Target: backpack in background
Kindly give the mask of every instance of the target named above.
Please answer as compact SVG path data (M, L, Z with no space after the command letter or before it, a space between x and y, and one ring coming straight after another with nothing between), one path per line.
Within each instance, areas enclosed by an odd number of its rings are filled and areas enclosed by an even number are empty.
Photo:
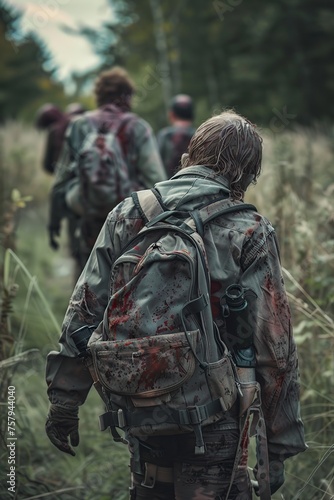
M136 116L132 113L122 113L118 114L111 114L110 118L102 120L87 113L87 120L91 122L91 127L83 142L75 162L76 176L78 180L73 189L68 192L66 196L67 205L76 213L80 214L82 245L88 255L92 248L108 214L115 206L131 194L135 189L136 185L130 177L129 169L124 156L119 136L129 121Z
M133 113L110 114L110 120L101 122L96 118L88 115L87 118L92 124L91 130L85 138L78 155L77 164L77 172L79 180L79 196L83 211L82 215L83 237L89 242L89 246L93 245L107 215L117 204L130 195L133 190L133 185L129 174L129 170L124 156L119 138L119 132L133 117Z
M114 439L119 439L116 426L132 436L163 435L194 432L196 437L196 454L204 453L202 427L221 419L237 400L238 382L231 355L220 336L212 317L210 298L210 277L203 240L199 233L207 222L225 213L256 208L251 205L227 200L220 200L192 212L165 211L158 197L149 190L131 194L135 203L146 221L145 227L129 243L115 262L112 269L110 299L101 324L91 337L88 346L97 378L106 396L109 411L100 417L101 431L110 426Z

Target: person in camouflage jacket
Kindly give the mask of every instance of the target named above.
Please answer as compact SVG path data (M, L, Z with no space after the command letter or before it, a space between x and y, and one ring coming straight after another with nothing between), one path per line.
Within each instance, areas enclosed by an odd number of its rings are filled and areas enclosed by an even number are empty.
M80 150L85 139L92 128L93 123L103 126L116 120L122 120L124 113L129 113L129 117L121 127L118 134L122 150L129 172L130 179L134 190L153 187L155 183L166 179L166 174L160 156L155 138L149 124L134 113L130 113L132 96L135 90L134 85L125 70L119 67L115 67L112 69L101 73L96 82L95 93L98 109L90 111L72 120L66 131L65 144L57 164L55 180L51 194L49 231L50 243L54 249L58 246L56 239L59 235L61 219L69 210L80 216L84 212L79 200L78 180L75 165ZM86 226L81 228L80 240L79 271L82 270L98 234L104 222L104 218L99 221L95 221L90 227Z
M193 126L194 114L194 109L193 102L190 96L183 94L175 95L171 101L168 116L170 125L160 130L157 135L157 138L160 154L168 176L170 177L179 169L182 154L187 152L188 145L195 131Z
M254 343L256 354L256 378L261 388L262 406L268 442L270 490L272 495L284 483L284 461L306 449L303 424L300 415L298 358L292 330L290 311L283 280L277 241L274 228L265 217L254 211L239 211L218 217L206 225L204 236L211 278L211 307L220 335L224 338L225 332L221 301L227 287L236 282L246 288L252 289L257 295L257 319L254 334ZM47 358L46 380L50 407L46 425L46 431L52 443L65 453L76 455L72 447L78 445L78 409L85 401L92 384L91 374L81 360L72 338L73 332L84 325L98 325L102 321L111 288L111 270L122 249L145 225L132 198L127 198L110 213L96 242L85 268L74 289L63 323L59 351L51 351ZM240 433L237 401L220 421L202 428L206 451L204 455L194 455L194 433L171 436L148 436L134 446L129 435L132 478L131 499L194 500L224 499L245 500L252 498L252 488L247 469L248 440L242 440L242 459L236 468L234 462ZM173 210L191 210L217 199L242 200L248 185L256 180L261 171L262 141L254 126L244 118L231 111L210 118L197 129L189 145L189 153L182 157L182 169L171 179L155 186L167 208ZM253 472L259 470L256 464ZM270 494L261 498L270 498Z

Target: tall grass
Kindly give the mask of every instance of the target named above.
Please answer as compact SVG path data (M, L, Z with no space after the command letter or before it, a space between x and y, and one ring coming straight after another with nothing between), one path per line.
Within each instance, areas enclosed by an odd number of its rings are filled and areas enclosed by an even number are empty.
M301 377L301 396L302 414L309 450L287 462L288 479L280 492L285 499L331 499L334 494L334 392L334 314L334 210L332 199L334 179L331 175L333 162L333 151L330 138L316 130L298 130L278 136L265 139L263 173L255 189L251 190L248 198L271 220L277 231L286 286L293 314L294 333L299 354Z
M99 396L92 391L85 406L80 413L80 428L82 440L75 459L60 453L50 443L46 437L44 429L48 406L44 376L46 354L57 347L61 323L72 289L72 262L69 258L65 230L62 236L62 252L56 253L49 248L46 230L47 220L47 197L52 180L40 170L43 136L14 122L0 131L0 139L3 143L1 162L1 177L5 180L0 196L3 217L0 229L1 245L0 285L1 339L0 349L1 415L1 439L0 498L30 499L34 498L99 500L106 498L127 498L128 478L126 448L112 443L111 435L100 434L98 427L98 416L103 410ZM16 495L9 495L6 475L9 471L7 442L7 386L15 386L16 390ZM28 205L27 196L33 196Z
M46 235L47 213L47 197L52 179L42 172L40 165L44 137L18 123L10 123L0 131L2 145L1 172L6 183L0 197L3 214L13 209L12 189L17 189L22 197L31 195L33 199L23 207L17 207L11 214L12 221L6 245L16 249L2 256L0 281L1 303L1 356L0 374L5 390L10 383L17 387L18 472L17 498L87 499L94 500L114 499L122 500L128 497L128 457L126 447L113 443L109 434L98 432L97 421L102 409L98 395L92 391L80 413L80 428L81 442L75 458L62 454L48 442L44 432L44 424L48 406L44 376L44 365L47 352L57 348L60 325L72 288L71 265L66 244L66 231L62 236L62 250L57 253L49 249ZM334 494L333 444L334 440L334 367L333 363L334 339L333 307L334 299L334 209L331 200L334 189L332 174L333 151L329 137L319 131L300 129L265 138L263 172L256 187L251 189L247 197L275 226L279 239L284 276L292 310L295 336L299 354L302 386L301 396L302 412L309 450L287 461L287 482L273 498L286 500L309 499L329 500ZM1 453L1 498L7 493L5 482L7 451L4 447ZM2 414L2 439L6 438L6 429ZM4 392L1 396L2 409L6 409Z

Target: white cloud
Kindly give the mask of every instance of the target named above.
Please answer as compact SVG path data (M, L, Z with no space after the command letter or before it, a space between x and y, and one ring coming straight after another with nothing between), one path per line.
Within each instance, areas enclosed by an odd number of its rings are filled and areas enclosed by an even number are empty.
M81 72L90 69L98 64L99 60L88 41L83 37L67 34L62 29L62 25L75 29L82 25L98 28L105 21L112 19L112 11L108 0L55 0L41 0L37 1L21 0L12 0L12 5L23 11L22 25L23 31L35 31L46 44L53 57L53 63L59 68L58 77L64 81L73 71Z
M61 22L75 27L75 23L73 18L65 11L61 7L57 1L58 0L54 0L54 2L47 2L43 4L39 4L30 2L27 2L24 10L25 14L25 24L31 28L36 30L45 28L48 24L57 22ZM16 3L19 3L19 0L16 0Z

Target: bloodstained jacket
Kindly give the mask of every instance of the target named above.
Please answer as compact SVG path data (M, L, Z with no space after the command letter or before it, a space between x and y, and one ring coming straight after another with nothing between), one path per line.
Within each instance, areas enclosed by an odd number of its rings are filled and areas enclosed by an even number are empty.
M283 280L275 232L270 222L255 211L240 211L219 217L206 225L204 237L210 270L212 291L211 300L213 314L219 329L223 335L223 322L220 300L228 286L234 283L250 288L257 294L258 317L254 335L257 362L256 375L261 387L264 416L266 423L270 453L286 458L305 450L304 431L299 410L299 379L297 354L292 332L290 312ZM85 268L74 289L63 323L59 352L53 351L48 354L46 376L50 402L67 406L77 406L83 404L92 384L90 374L77 356L78 352L71 338L72 332L84 325L96 325L100 323L109 298L112 266L122 249L143 226L143 221L131 198L127 198L109 214L96 242ZM171 209L190 210L223 196L229 197L228 183L226 179L213 173L211 169L199 166L182 169L181 176L156 184L166 206Z

